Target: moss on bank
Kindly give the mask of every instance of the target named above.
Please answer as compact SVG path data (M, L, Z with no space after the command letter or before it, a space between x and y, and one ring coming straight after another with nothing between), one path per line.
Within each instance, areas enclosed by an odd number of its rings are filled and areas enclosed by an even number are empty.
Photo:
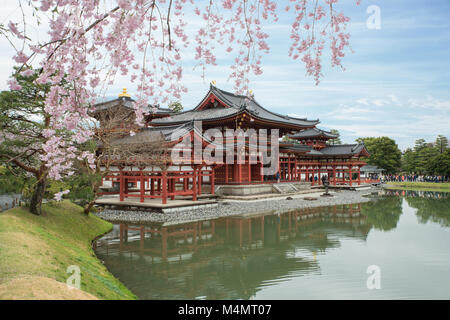
M88 293L100 299L133 299L137 298L128 289L109 273L105 266L96 258L91 246L91 241L97 237L111 230L111 224L93 215L86 216L80 207L67 201L59 203L50 203L43 206L44 216L36 216L31 214L24 208L15 208L0 214L0 299L7 299L12 297L18 299L39 299L44 297L33 296L32 292L40 292L36 286L44 286L41 292L46 291L45 298L69 298L72 292L73 299L82 298L89 298L89 294L83 296L83 292ZM81 288L82 292L68 289L65 284L68 277L67 268L72 265L80 266L81 273ZM35 279L44 278L55 280L64 285L58 285L45 287L46 281L18 281L31 278ZM19 285L11 286L12 282ZM13 288L14 294L9 291Z
M387 189L407 190L418 191L427 191L446 192L450 192L450 183L445 183L423 182L387 182Z

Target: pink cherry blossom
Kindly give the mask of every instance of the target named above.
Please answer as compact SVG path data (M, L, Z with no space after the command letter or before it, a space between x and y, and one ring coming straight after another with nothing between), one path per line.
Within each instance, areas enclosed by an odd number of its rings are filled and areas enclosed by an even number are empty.
M143 127L145 123L145 107L150 102L155 105L179 97L188 90L183 84L183 62L186 52L193 52L202 77L206 77L207 67L218 65L217 51L222 47L233 62L229 74L237 93L248 93L250 76L263 74L263 57L270 53L268 25L277 23L279 12L290 16L291 21L290 32L287 37L291 43L287 54L294 60L304 64L306 72L318 84L323 76L322 65L325 48L329 47L331 66L343 67L342 61L349 46L350 34L345 30L350 19L338 9L342 0L290 0L279 8L279 1L269 0L231 0L207 1L195 3L191 0L154 0L34 0L23 2L23 6L29 6L41 23L31 33L26 21L8 23L8 33L22 44L13 58L23 76L31 76L36 68L40 70L35 84L51 86L45 97L45 111L49 117L49 128L43 133L45 140L40 158L45 164L51 178L58 179L70 174L74 159L86 161L91 168L95 168L95 157L92 153L79 151L79 145L89 140L93 136L92 126L87 125L93 106L121 76L136 84L133 107L136 114L136 122ZM14 80L9 80L10 90L20 90L21 86ZM196 21L189 21L189 12L198 17ZM187 34L188 29L197 28L192 37ZM60 85L63 80L71 86ZM38 39L35 31L40 31Z

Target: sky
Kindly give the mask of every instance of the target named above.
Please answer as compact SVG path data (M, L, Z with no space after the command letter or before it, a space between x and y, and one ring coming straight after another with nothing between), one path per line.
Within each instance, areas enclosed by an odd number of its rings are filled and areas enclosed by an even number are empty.
M319 129L339 129L343 143L353 143L359 137L373 137L388 136L396 141L401 150L414 146L415 140L422 138L432 143L439 133L450 138L450 22L448 18L450 11L450 0L363 0L358 7L353 0L341 0L341 8L351 19L349 26L351 37L350 41L353 53L349 52L343 60L344 70L330 67L330 56L324 55L324 77L319 85L315 85L314 80L306 75L304 65L299 61L292 61L287 54L289 43L289 18L282 14L278 23L267 26L266 31L270 34L269 43L272 52L263 58L263 74L257 77L252 76L250 86L258 102L268 109L278 113L320 120ZM182 97L181 102L185 110L195 107L207 92L211 81L215 80L219 88L232 92L234 83L227 81L231 57L220 53L217 67L208 67L205 80L201 78L198 71L192 70L195 62L189 54L183 62L185 68L183 81L188 90ZM0 90L6 90L8 77L11 73L13 64L11 58L14 53L3 37L0 41ZM6 23L18 13L17 0L3 0L0 15L0 23ZM369 29L366 22L372 14L365 11L374 4L380 8L380 29ZM108 96L115 97L125 86L132 95L133 88L126 79L120 78L108 91ZM286 0L279 4L284 9Z

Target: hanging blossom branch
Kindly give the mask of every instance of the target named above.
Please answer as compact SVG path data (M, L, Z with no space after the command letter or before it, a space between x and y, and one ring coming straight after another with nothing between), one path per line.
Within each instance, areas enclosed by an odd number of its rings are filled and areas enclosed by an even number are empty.
M262 56L270 52L264 25L278 21L278 1L264 0L219 0L201 1L202 9L192 0L30 0L27 4L34 18L27 21L25 6L21 4L23 23L10 22L7 27L0 28L0 32L14 47L14 39L22 44L13 58L20 67L18 72L29 77L36 69L40 70L36 85L50 85L50 89L45 98L45 110L49 120L49 128L43 131L46 140L41 158L48 167L50 178L60 178L63 171L70 170L73 159L82 157L93 163L93 156L85 152L80 154L78 146L93 137L93 130L85 121L94 104L114 82L117 76L125 76L137 86L137 98L134 105L137 122L143 126L144 108L152 98L154 104L167 102L171 98L179 99L186 90L181 81L183 73L182 53L189 50L191 44L186 31L189 25L187 15L192 12L202 18L203 26L198 27L193 43L195 50L195 58L204 71L206 65L216 65L218 47L225 47L226 55L234 55L230 76L238 93L248 92L250 74L262 74ZM289 0L286 10L294 15L291 30L292 43L288 54L294 59L301 57L307 72L318 83L321 77L322 50L328 41L332 53L331 60L333 66L340 66L345 50L349 45L349 36L345 29L349 19L335 10L338 0ZM30 35L30 29L45 33L44 42ZM13 79L8 82L12 90L20 90L20 85ZM72 139L67 140L58 134L63 131L72 133ZM32 28L26 28L29 21L39 22ZM60 84L64 80L69 86Z
M292 42L289 51L289 56L295 60L299 58L305 63L306 71L308 75L313 77L317 85L323 76L322 71L322 60L323 50L327 42L329 43L332 66L338 66L343 68L341 61L345 55L345 51L350 45L349 41L350 35L346 30L347 25L350 19L341 12L334 11L334 6L340 1L336 0L316 0L312 1L304 0L300 1L290 0L292 4L287 6L284 10L294 12L295 20L292 24L291 29L291 36ZM355 0L356 4L360 5L360 0Z

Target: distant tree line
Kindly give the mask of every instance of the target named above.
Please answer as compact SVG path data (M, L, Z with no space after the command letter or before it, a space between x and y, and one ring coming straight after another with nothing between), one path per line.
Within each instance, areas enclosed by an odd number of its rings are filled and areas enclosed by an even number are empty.
M448 146L448 138L439 134L434 143L428 143L423 139L416 140L414 148L409 148L403 153L401 170L408 173L432 175L437 175L446 176L450 175L450 150Z
M370 158L362 159L371 165L375 165L386 170L385 174L395 174L399 173L425 175L450 176L450 151L447 138L442 135L438 135L435 142L428 143L423 139L416 140L415 147L407 149L402 153L393 139L386 137L374 137L358 138L356 142L363 142L370 154Z

